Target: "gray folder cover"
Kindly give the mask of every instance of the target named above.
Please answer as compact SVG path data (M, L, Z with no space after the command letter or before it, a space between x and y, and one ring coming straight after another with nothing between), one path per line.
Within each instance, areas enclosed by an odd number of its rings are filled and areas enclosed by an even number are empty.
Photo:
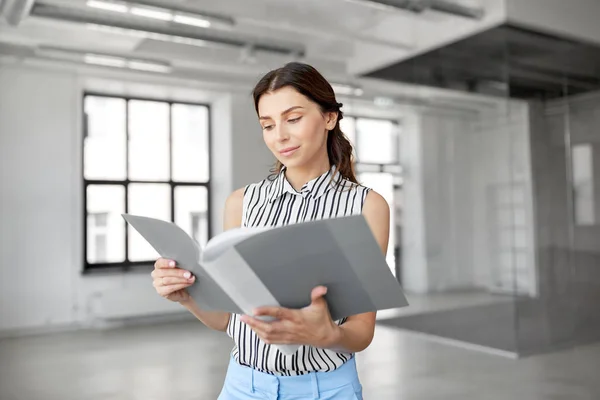
M198 244L184 231L173 223L157 219L129 214L122 214L123 218L154 248L161 257L174 260L178 263L178 267L192 272L196 277L195 283L187 289L189 294L200 307L208 311L227 311L241 314L241 309L235 304L228 294L224 292L222 288L199 264L201 250Z
M123 214L124 219L136 229L162 257L173 259L179 263L180 267L192 271L197 277L196 282L187 290L198 305L208 310L218 310L236 313L250 313L254 306L273 305L291 308L300 308L310 304L311 289L319 285L327 285L328 291L325 297L334 320L360 313L407 306L408 303L398 282L394 277L363 215L313 221L272 228L241 228L216 235L203 249L182 230L173 223L146 217Z

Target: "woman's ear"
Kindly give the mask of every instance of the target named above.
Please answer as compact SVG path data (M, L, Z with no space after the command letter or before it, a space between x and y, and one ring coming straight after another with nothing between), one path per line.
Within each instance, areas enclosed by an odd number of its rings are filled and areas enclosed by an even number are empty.
M329 130L333 130L335 127L337 122L338 114L337 112L328 112L326 115L326 129Z

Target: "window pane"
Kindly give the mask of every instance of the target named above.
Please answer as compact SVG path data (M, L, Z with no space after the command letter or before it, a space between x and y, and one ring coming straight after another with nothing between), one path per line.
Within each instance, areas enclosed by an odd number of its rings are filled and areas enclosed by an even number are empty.
M101 179L122 180L126 178L126 125L125 120L126 108L124 99L95 96L86 96L84 102L84 111L86 115L87 133L84 139L84 177L88 179Z
M108 247L107 239L106 235L97 235L95 238L96 243L95 244L96 249L95 253L97 258L100 259L106 259L108 252L107 245Z
M209 178L209 149L208 140L209 136L208 109L203 106L199 106L179 104L172 105L172 125L173 129L172 133L173 157L173 180L180 181L195 181L206 182Z
M134 180L169 180L169 143L169 104L160 102L132 100L129 104L129 179Z
M394 175L389 173L361 173L358 177L360 183L371 188L381 195L387 201L390 208L390 229L388 246L386 258L389 266L393 274L395 275L395 261L394 250L396 241L395 234L395 225L394 194Z
M394 163L398 162L398 131L396 125L390 121L382 120L376 120L359 118L356 122L357 140L357 153L360 162L371 163Z
M87 262L92 263L115 262L123 262L125 259L125 222L121 215L125 210L125 189L123 186L111 185L89 185L87 188L87 236L86 240L87 244Z
M353 152L355 161L357 157L356 149L356 145L355 124L355 118L345 117L340 121L340 127L343 133L347 136L351 143L353 147Z
M156 218L168 221L171 220L170 186L167 184L141 184L130 184L128 196L128 209L130 214ZM130 261L149 261L157 258L158 254L141 236L135 229L128 225L129 244L129 257Z
M208 216L207 209L208 199L206 187L192 187L184 186L175 188L175 223L191 236L203 247L204 247L208 240Z

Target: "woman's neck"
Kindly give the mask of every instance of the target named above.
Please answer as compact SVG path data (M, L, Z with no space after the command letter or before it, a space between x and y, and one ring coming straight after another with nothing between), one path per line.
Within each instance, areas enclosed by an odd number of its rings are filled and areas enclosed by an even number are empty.
M328 158L317 163L311 163L305 166L291 168L287 168L285 174L287 179L294 189L299 190L303 187L303 185L327 172L331 168L330 166Z

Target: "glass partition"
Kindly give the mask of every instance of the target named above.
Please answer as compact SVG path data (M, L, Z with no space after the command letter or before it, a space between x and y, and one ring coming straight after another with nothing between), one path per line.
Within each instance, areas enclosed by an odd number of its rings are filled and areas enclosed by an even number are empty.
M425 334L429 337L449 339L496 352L518 353L516 304L521 300L538 296L535 248L535 231L529 145L529 127L527 103L510 97L508 37L505 31L497 30L431 51L386 70L386 76L395 76L431 92L427 102L408 102L404 116L399 117L398 172L386 181L385 193L392 199L395 272L409 299L410 307L379 314L379 325L393 329L402 329ZM386 147L389 142L380 126L378 139L384 146L376 153L385 158L394 155ZM376 172L383 182L385 172Z

